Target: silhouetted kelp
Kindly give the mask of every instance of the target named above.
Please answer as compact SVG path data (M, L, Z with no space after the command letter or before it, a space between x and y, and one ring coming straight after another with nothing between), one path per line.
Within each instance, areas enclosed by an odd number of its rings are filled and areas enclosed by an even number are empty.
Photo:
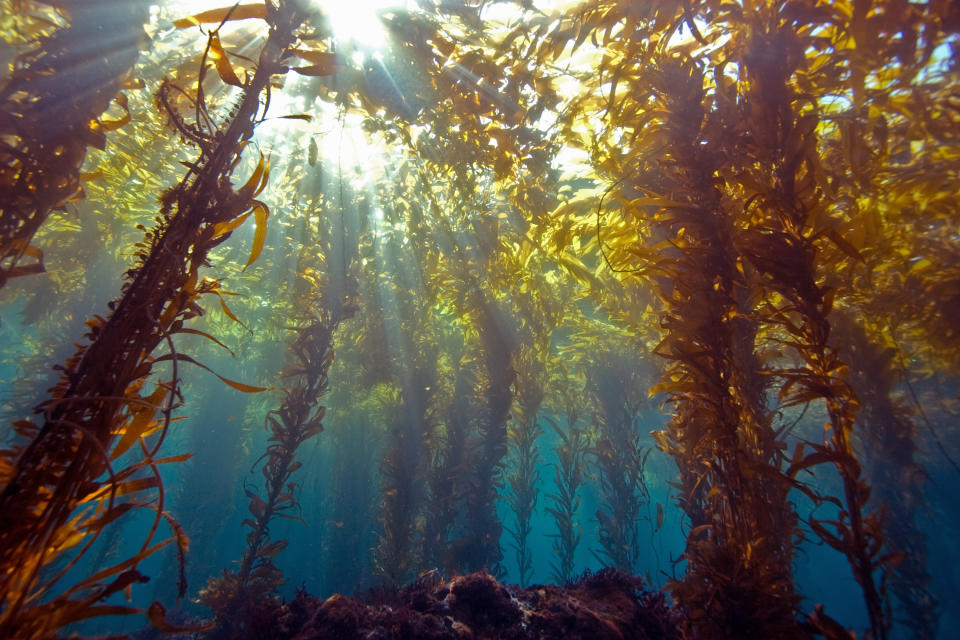
M457 367L452 399L445 416L443 437L438 454L434 456L429 481L430 492L423 539L424 549L423 554L424 566L440 568L446 576L463 569L458 555L461 543L451 537L465 489L462 479L467 457L467 445L470 427L469 418L474 408L472 390L476 386L475 349L470 347Z
M525 588L530 582L533 564L529 538L532 531L532 518L538 502L540 476L537 466L541 461L536 442L543 432L538 419L539 410L544 397L544 368L539 359L546 350L540 345L536 348L522 348L516 362L517 376L514 384L516 401L512 424L508 431L509 444L512 451L512 464L506 476L509 492L507 500L515 519L513 527L505 527L512 539L518 570L518 584Z
M282 572L274 565L273 558L287 546L286 540L270 540L269 524L276 518L300 519L289 512L298 507L294 494L296 483L290 481L291 475L303 465L296 458L297 450L305 441L321 432L325 407L318 404L328 387L328 372L334 356L332 341L338 325L354 312L349 300L332 309L307 307L301 311L302 317L311 318L304 327L295 329L296 335L291 345L291 369L287 375L294 376L293 381L284 385L284 400L280 407L267 415L267 426L271 433L269 445L262 458L261 472L264 478L263 494L247 489L246 493L250 500L249 510L254 519L245 519L243 525L248 526L247 547L236 572L225 570L221 576L212 580L200 593L200 601L217 614L217 627L211 637L233 638L246 637L249 632L247 615L272 595L283 582ZM313 303L323 296L316 295L306 299Z
M0 260L0 289L10 278L44 271L42 250L30 243L51 212L83 196L81 168L89 145L103 150L107 133L128 123L127 97L121 92L137 59L144 36L143 26L148 16L149 3L137 0L117 5L107 2L86 2L75 0L52 0L47 3L60 9L68 24L41 38L34 47L18 56L13 65L13 71L0 90ZM102 118L113 100L126 112L120 119ZM25 256L34 259L30 264L19 264Z
M654 352L670 361L665 378L653 390L667 392L675 411L667 431L658 434L658 443L676 459L681 473L679 502L691 522L685 555L688 563L685 575L670 586L694 632L704 637L783 638L798 636L795 620L799 599L794 592L791 561L797 519L787 498L790 487L779 471L780 451L764 401L765 384L753 352L757 326L741 311L747 301L749 282L737 267L733 217L726 212L716 175L722 156L706 133L711 125L703 69L682 57L664 55L653 60L646 81L658 97L664 117L658 125L673 147L670 162L638 178L630 189L653 194L672 194L680 201L654 218L658 233L676 244L662 251L663 269L669 276L660 287L667 314L661 322L667 335Z
M210 120L195 126L208 131L196 140L202 154L179 185L164 193L162 211L137 254L137 266L128 272L121 297L111 304L108 320L97 316L89 321L88 344L67 362L52 398L41 405L43 424L21 421L14 428L31 443L3 452L0 503L0 591L3 595L0 633L9 638L47 637L66 624L94 616L138 613L138 608L98 603L146 578L136 568L142 559L174 540L184 554L188 541L181 528L164 510L164 491L157 465L189 456L156 457L171 422L171 412L180 398L178 364L195 360L175 351L172 336L196 331L184 328L184 321L202 313L197 301L204 295L219 292L218 281L198 278L209 251L227 238L241 214L258 205L252 198L266 183L263 161L245 186L235 192L229 179L261 113L261 95L274 75L285 68L281 62L293 41L293 32L303 17L295 7L282 4L267 16L272 29L255 72L243 86L243 96L232 120L214 130ZM155 511L154 521L137 555L93 573L49 600L42 600L79 560L106 526L135 508ZM156 363L172 362L171 380L160 384L148 395L143 388ZM143 460L116 470L115 461L139 442ZM151 543L163 519L174 529L172 539ZM44 570L76 547L68 563L53 574ZM149 612L157 624L163 625L163 608L157 604ZM163 344L171 351L159 358L151 354ZM254 391L260 389L227 380L239 390ZM145 436L159 431L157 441L148 445ZM183 129L182 117L171 111L169 116ZM181 578L180 595L187 589Z
M544 415L544 419L552 428L559 440L553 450L557 461L554 465L554 476L555 492L545 495L552 505L545 508L553 518L557 529L552 547L557 560L551 564L551 580L558 584L564 584L574 579L575 554L582 537L582 527L577 517L581 499L581 489L584 479L585 458L589 450L589 439L584 429L576 424L579 416L575 398L573 404L568 405L565 428L561 428L552 417Z
M926 539L917 524L918 512L925 508L924 490L927 472L917 461L917 448L914 440L915 428L909 409L895 399L895 390L900 374L900 366L895 360L896 351L873 343L861 325L847 313L835 312L830 341L850 367L849 381L860 403L857 430L860 447L867 462L866 472L874 487L874 497L882 503L885 517L883 523L889 552L899 554L887 579L889 586L898 602L898 613L917 640L937 638L939 600L928 590L930 577L927 571Z
M598 522L600 547L598 555L603 566L610 566L629 573L636 570L640 550L638 531L642 509L650 500L644 477L646 460L650 450L642 447L639 425L641 404L640 395L643 391L642 379L635 360L623 358L617 353L601 352L587 374L587 385L596 435L589 452L599 475L602 503L595 513Z
M517 374L511 363L515 347L506 319L498 308L495 300L483 296L479 290L470 295L476 314L474 327L479 335L483 365L479 376L481 391L479 395L481 400L476 421L476 438L468 447L468 465L466 471L466 493L464 497L464 530L465 542L460 557L464 573L498 567L502 556L499 543L502 526L496 513L496 502L503 469L503 461L507 451L507 422L513 398L511 387Z
M404 349L406 370L401 370L400 396L394 423L390 425L391 447L385 454L381 467L382 482L381 535L376 552L377 572L387 584L400 585L411 581L422 565L421 555L423 547L422 515L426 498L426 474L431 455L430 447L436 427L436 409L433 400L437 386L434 351L420 336L420 340Z
M258 461L264 481L262 491L244 490L250 501L248 509L253 518L244 520L243 525L248 528L246 548L236 571L224 570L221 576L211 579L199 596L199 601L212 609L216 615L216 628L210 635L214 638L243 638L252 633L255 620L251 613L266 607L284 582L283 573L272 561L287 545L287 540L270 540L270 525L278 518L304 521L291 511L300 511L294 494L298 486L290 478L304 463L296 459L301 444L322 432L326 407L320 404L329 387L328 375L335 356L334 337L340 325L355 314L357 301L356 262L358 252L359 229L340 201L340 207L320 211L322 223L316 230L304 229L296 267L297 276L291 291L289 328L295 334L290 342L281 407L267 413L266 426L270 434L266 450Z

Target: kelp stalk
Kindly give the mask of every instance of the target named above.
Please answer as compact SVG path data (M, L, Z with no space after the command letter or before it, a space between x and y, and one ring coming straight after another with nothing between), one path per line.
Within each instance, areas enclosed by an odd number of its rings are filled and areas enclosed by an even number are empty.
M436 425L433 397L437 385L435 359L412 353L406 353L406 365L412 368L404 373L397 415L391 429L393 435L391 448L386 453L381 466L383 480L381 521L383 529L376 551L377 571L386 584L401 585L414 578L414 572L421 564L423 520L420 516L425 508L426 492L419 489L425 484L427 467L430 459L430 444Z
M726 211L717 174L724 152L713 148L724 140L710 133L723 116L707 111L714 97L705 92L703 66L680 53L655 55L651 61L647 89L655 98L662 117L646 126L669 140L670 155L656 160L658 170L638 173L633 190L650 195L649 202L672 201L653 217L657 234L671 242L658 258L669 280L660 280L659 292L667 311L661 323L667 333L655 352L671 362L663 379L653 390L667 392L675 410L666 432L657 433L659 445L674 457L681 471L679 502L691 524L685 556L688 562L686 575L670 585L691 626L701 637L778 638L804 637L795 621L800 598L795 593L791 567L797 518L788 499L790 485L780 472L780 448L764 399L765 385L753 350L757 326L749 317L750 282L740 266L734 246L734 218Z
M603 565L632 573L637 570L638 554L640 550L638 528L642 507L650 501L644 477L646 459L650 451L640 446L639 413L640 406L636 396L640 386L633 359L625 359L613 353L605 353L603 358L588 375L589 391L593 405L593 420L598 434L590 453L599 472L601 495L601 505L596 512L599 529L600 551L596 555Z
M492 571L498 570L502 554L499 544L502 526L495 510L507 447L507 423L513 398L511 389L516 373L512 365L514 350L512 338L494 300L476 291L474 306L478 313L475 324L482 347L483 366L481 376L482 406L476 427L476 437L470 448L467 493L465 497L465 527L467 542L463 551L464 571L470 572L486 569Z
M557 559L551 566L552 572L551 579L558 584L567 584L575 578L575 554L582 537L582 528L577 518L577 514L581 500L580 490L584 479L585 458L590 446L586 432L577 425L577 413L568 411L566 416L567 428L561 428L550 416L543 416L557 434L558 442L554 449L558 463L554 465L554 481L557 493L547 494L547 498L553 505L545 508L554 518L557 529L552 547Z
M829 345L830 321L834 291L821 283L821 255L816 241L823 236L845 247L842 237L819 227L818 219L833 188L824 180L816 133L821 116L815 100L799 96L791 78L806 71L797 68L806 44L793 26L791 17L769 8L756 14L757 26L743 44L741 65L747 80L742 98L753 133L761 143L742 156L756 161L750 178L760 189L755 196L751 228L740 239L741 252L763 278L763 286L780 295L780 302L766 304L765 315L771 324L780 326L790 337L788 343L805 367L777 371L785 382L780 391L782 407L822 399L827 407L829 437L824 445L811 444L816 451L804 457L799 447L788 472L792 479L801 470L823 462L833 465L843 482L843 503L837 518L830 521L832 532L812 515L807 522L823 541L846 556L863 593L873 640L886 639L890 622L885 609L885 597L874 573L884 571L882 523L878 513L867 510L871 490L852 445L859 402L847 378L847 366ZM771 50L786 52L774 59L767 53Z
M508 431L509 444L512 450L512 464L506 478L510 491L507 500L515 519L514 528L506 528L512 539L518 570L518 584L524 588L531 582L533 561L529 540L532 529L532 519L537 506L540 476L537 466L540 460L536 442L543 433L538 420L538 412L544 396L542 384L538 378L542 377L542 367L537 360L538 355L533 349L521 348L517 361L518 374L515 383L517 400L514 410L512 426Z
M899 613L916 640L934 640L937 636L939 609L937 598L928 590L930 576L927 567L926 537L917 524L918 512L925 506L924 489L927 473L917 459L919 453L914 440L916 429L908 409L895 399L895 390L899 377L895 349L880 347L871 340L862 326L850 314L835 313L831 338L844 360L850 364L849 381L861 404L858 428L861 446L868 461L867 470L874 488L874 497L885 509L884 530L890 552L900 554L888 578L889 587L900 604Z
M246 519L243 524L248 527L247 546L236 573L226 570L200 593L200 601L215 611L218 625L213 637L242 638L246 632L246 614L253 610L258 599L269 597L283 582L282 572L273 564L273 558L286 547L286 540L270 541L270 524L277 518L300 519L288 513L298 507L294 494L296 483L290 481L291 475L303 465L296 460L297 450L305 441L322 432L325 407L317 403L328 389L328 373L334 357L333 336L340 323L352 315L353 307L349 303L333 309L322 308L313 312L314 320L296 331L296 337L291 345L292 373L297 380L287 385L281 406L267 415L266 423L271 435L261 469L264 480L264 492L262 496L247 488L246 493L250 499L249 510L254 519Z
M109 509L100 521L84 520L76 508L89 499L106 499L112 508L114 495L140 486L159 487L159 474L155 471L150 483L134 478L124 488L110 469L110 459L120 453L113 446L121 432L127 436L119 442L129 449L146 430L157 411L163 409L167 425L177 390L176 364L192 360L175 352L156 360L151 354L164 342L173 349L171 337L182 329L184 321L201 313L196 299L219 289L217 281L198 279L210 250L229 237L228 225L255 204L251 198L264 179L263 165L248 184L237 193L228 181L261 113L261 96L275 75L287 71L284 62L303 14L292 2L266 6L270 32L254 74L248 80L234 118L202 147L202 155L183 181L164 195L164 209L138 256L139 265L128 273L122 296L112 304L109 319L94 318L90 322L89 343L67 362L62 380L53 391L53 398L42 405L43 424L18 423L18 432L32 439L28 447L6 452L0 475L3 487L0 499L0 587L4 600L0 621L0 636L43 634L91 611L97 601L143 578L134 570L138 560L157 548L145 544L138 557L81 583L94 594L83 599L83 610L63 618L30 611L42 570L98 523L102 526L120 514ZM139 393L154 364L162 359L174 362L173 382L160 385L155 393L145 398ZM149 452L143 444L149 462L159 443ZM31 626L42 623L45 633ZM255 389L232 383L243 391Z

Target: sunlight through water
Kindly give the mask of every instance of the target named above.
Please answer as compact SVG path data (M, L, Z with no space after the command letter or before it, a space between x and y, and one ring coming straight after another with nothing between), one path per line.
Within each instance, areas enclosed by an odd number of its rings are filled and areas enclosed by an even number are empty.
M363 0L345 1L339 0L332 2L320 2L321 7L329 17L335 37L338 41L350 43L375 50L385 48L387 36L379 17L379 13L388 9L401 8L408 4L401 0Z

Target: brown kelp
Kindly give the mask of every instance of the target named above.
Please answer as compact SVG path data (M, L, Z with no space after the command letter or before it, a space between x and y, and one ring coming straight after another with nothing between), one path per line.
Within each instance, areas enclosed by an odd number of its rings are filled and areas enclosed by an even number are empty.
M465 488L462 481L462 475L467 459L467 444L470 431L469 417L474 405L472 391L475 385L475 348L470 347L458 364L455 375L452 399L446 412L442 439L432 462L429 481L429 496L423 536L423 561L425 567L436 567L449 574L463 571L460 553L464 543L456 534L454 529L463 499Z
M529 585L532 575L532 559L529 539L532 532L532 519L538 503L540 475L537 467L541 459L537 446L538 440L543 433L539 420L539 409L544 397L543 380L545 373L542 363L536 360L543 349L521 349L516 361L517 377L514 384L516 399L512 424L508 430L508 439L511 452L511 464L506 474L506 484L510 491L507 500L515 519L514 525L506 529L512 539L518 570L518 584L523 587Z
M94 317L89 323L88 344L64 365L64 374L51 399L40 406L42 425L26 420L14 426L30 443L4 452L0 501L0 564L4 569L0 591L5 594L0 627L8 637L42 637L73 621L97 615L136 612L131 608L97 604L102 600L146 578L136 570L137 563L166 543L151 543L165 512L157 455L179 395L179 363L196 361L176 351L171 337L186 330L184 321L201 313L199 297L220 292L219 282L198 277L209 251L226 239L245 211L262 206L252 200L265 183L264 161L241 189L235 191L229 179L261 113L261 95L275 74L285 70L282 59L302 16L294 5L264 5L264 15L272 28L255 70L243 86L243 96L233 117L222 126L202 132L195 127L213 126L210 120L190 126L173 110L169 115L180 131L194 127L201 156L179 184L165 193L156 228L149 231L137 254L137 266L128 272L121 297L112 303L109 318ZM153 525L137 555L87 577L48 602L40 601L88 548L105 526L137 506L157 512ZM172 362L171 381L159 383L151 394L146 392L147 377L159 362ZM66 568L50 578L41 571L73 547L80 548ZM139 443L144 459L117 471L112 462ZM185 551L186 539L178 525L174 525L176 543ZM159 438L148 446L142 437L159 429ZM241 392L261 389L227 380ZM164 344L171 352L158 358L151 354ZM204 107L202 94L195 98L198 112ZM217 40L215 31L208 41L208 48Z
M547 415L543 416L558 438L553 452L558 462L554 464L554 493L547 493L546 498L549 502L545 509L553 518L557 529L552 546L556 560L551 566L553 580L558 584L566 584L575 578L575 554L582 537L582 527L578 519L587 456L589 449L589 438L584 428L578 424L580 414L579 391L569 380L570 375L558 361L553 363L559 371L563 416L567 425L561 427L555 419Z
M804 456L802 447L798 447L787 473L791 477L816 464L833 464L843 482L842 506L837 519L829 521L831 532L812 516L807 521L819 537L846 556L863 593L873 638L885 638L889 624L876 572L884 567L882 526L878 514L868 511L870 488L853 451L853 432L859 403L846 378L847 367L828 344L832 298L831 287L819 285L817 240L822 237L843 247L845 240L818 219L831 186L818 179L820 160L816 145L816 126L820 119L815 105L804 104L789 77L806 73L795 53L805 45L793 27L797 16L768 8L747 19L763 27L744 31L739 60L747 81L741 96L759 143L747 155L764 167L747 171L755 190L750 207L750 227L739 239L740 250L758 274L762 288L777 295L768 297L762 309L767 322L784 330L788 337L782 344L789 346L805 366L776 369L775 374L784 382L779 392L782 407L823 399L829 415L830 436L825 445L811 444L815 452ZM787 53L775 63L763 52L772 46Z
M429 330L428 307L412 296L395 295L399 291L423 289L420 282L399 282L391 294L384 290L381 302L385 308L393 309L396 315L389 318L388 336L398 359L394 366L399 396L389 428L392 442L381 464L382 487L381 534L376 553L377 570L387 584L400 585L412 580L421 565L423 512L426 499L425 487L438 413L435 399L438 387L436 361L438 352ZM394 244L384 252L388 259L401 249L395 238Z
M270 596L283 582L282 574L272 559L286 547L286 540L270 540L270 524L277 518L300 519L291 513L298 507L295 496L296 482L290 482L291 476L304 464L296 459L297 450L305 441L322 432L326 408L318 403L328 388L328 372L334 356L333 337L338 325L354 313L351 299L338 299L328 306L323 301L323 275L312 269L304 269L302 277L312 283L312 293L298 298L302 305L298 318L303 325L294 329L295 335L290 347L290 379L283 387L284 400L279 408L267 414L266 425L270 432L270 442L264 454L260 470L264 480L262 494L246 488L251 518L242 523L248 528L246 549L236 572L225 570L222 575L212 580L200 593L200 600L217 614L215 637L243 637L247 630L246 613L256 609L257 601Z
M464 533L466 540L461 555L464 571L472 571L497 568L502 556L499 542L502 526L496 513L496 504L507 448L507 423L513 396L511 389L516 373L512 365L512 358L515 347L508 322L495 301L478 291L470 295L469 303L476 314L474 321L482 351L482 368L479 372L481 405L475 428L475 439L469 444L466 489L464 500Z
M599 529L599 555L603 564L629 573L636 571L639 551L639 527L642 510L649 501L649 494L644 477L646 459L650 451L641 447L640 410L643 402L642 391L644 387L641 372L636 369L636 359L620 357L611 351L601 351L587 373L587 389L591 399L593 426L596 434L590 451L600 482L601 504L596 513Z
M240 638L252 633L253 613L273 596L285 579L273 560L287 545L287 541L271 539L270 527L278 518L301 520L296 495L297 485L290 477L305 464L296 458L300 447L308 440L322 432L327 408L319 403L330 387L328 375L335 356L334 339L340 325L355 315L357 300L356 262L361 224L357 223L355 210L346 211L342 198L338 206L321 206L316 226L302 229L295 272L296 278L291 288L287 326L292 332L282 387L283 400L279 407L267 413L265 425L270 434L266 450L258 461L263 481L262 490L244 489L249 501L248 510L252 517L242 521L247 530L246 547L236 571L225 570L201 591L199 600L215 612L217 625L212 637Z
M678 246L663 250L661 270L669 276L660 292L667 314L661 323L668 333L655 352L671 361L664 380L652 390L668 392L675 411L668 430L659 436L661 445L677 459L681 474L679 501L690 520L686 574L672 588L693 626L708 637L793 637L799 633L794 622L799 601L794 591L791 566L797 520L788 500L789 484L780 474L780 447L764 402L765 385L754 352L757 327L747 314L751 283L740 266L734 246L735 225L714 175L723 156L711 147L723 140L710 134L714 116L706 107L716 98L706 92L704 69L693 60L680 55L659 57L646 80L662 102L664 118L647 126L664 132L672 146L671 163L637 181L631 188L654 203L675 193L680 202L666 204L654 218L657 231ZM762 483L750 479L764 476Z
M34 236L51 212L83 196L81 168L89 145L103 150L107 133L130 121L126 95L120 91L127 82L145 36L143 27L148 15L148 4L137 0L118 7L114 3L69 0L45 3L56 7L63 14L67 24L40 39L14 61L13 71L0 89L0 203L0 289L9 278L44 271L42 250L32 244ZM103 115L115 100L121 115ZM20 264L24 257L32 259L26 264Z
M560 122L582 142L608 186L580 228L590 233L606 267L624 278L647 277L659 292L665 338L656 350L672 367L658 389L672 395L675 413L663 447L675 455L681 472L681 501L691 521L687 574L673 590L682 603L690 596L690 624L706 635L765 627L777 635L804 633L794 621L799 601L792 584L791 551L799 531L788 493L803 490L817 504L843 505L833 533L815 518L808 520L817 535L845 554L864 593L872 635L883 638L887 624L874 572L885 566L877 518L866 505L869 492L850 445L857 402L845 380L843 364L826 345L830 308L841 294L823 282L832 264L856 262L862 253L844 237L862 193L850 182L877 156L846 129L872 99L878 112L905 113L889 101L897 83L930 72L929 82L940 86L929 64L947 17L941 8L911 8L906 35L898 36L900 9L863 3L809 6L795 2L748 3L741 7L703 1L687 7L652 2L645 12L633 13L611 4L585 8L575 16L542 27L559 36L575 26L575 48L588 41L603 47L597 82L569 100L569 112L582 108L583 118L567 117ZM800 448L790 462L781 453L783 432L774 431L765 395L774 380L783 407L822 399L831 416L829 440L807 457ZM820 495L799 482L798 474L820 464L832 465L843 478L842 497ZM536 49L547 61L559 57L547 36ZM834 159L841 148L849 159L855 148L861 161L840 168ZM885 139L882 120L871 126L872 143ZM604 113L601 129L587 127L598 109ZM886 34L878 55L874 35L873 29ZM573 202L559 211L569 221ZM785 351L797 366L783 365Z
M938 599L928 590L929 579L925 538L916 521L924 505L923 490L927 473L917 461L918 451L914 440L916 429L908 406L894 395L900 372L894 348L882 348L871 341L863 327L848 314L836 313L832 327L831 340L850 367L848 378L861 405L857 426L859 446L867 460L866 473L874 488L874 497L884 508L884 531L890 551L899 555L886 581L899 605L899 613L916 639L936 638L938 623Z

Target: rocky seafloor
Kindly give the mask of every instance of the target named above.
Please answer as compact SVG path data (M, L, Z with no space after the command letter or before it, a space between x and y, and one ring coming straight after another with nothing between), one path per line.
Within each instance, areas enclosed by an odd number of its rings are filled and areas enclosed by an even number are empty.
M608 568L562 587L545 585L522 588L501 583L488 573L480 572L444 580L431 576L402 589L372 591L360 596L335 595L323 600L301 591L288 603L273 598L262 600L241 612L242 620L234 620L232 633L211 635L258 640L314 640L337 639L396 640L534 639L595 640L681 640L678 621L662 594L646 590L642 579Z

